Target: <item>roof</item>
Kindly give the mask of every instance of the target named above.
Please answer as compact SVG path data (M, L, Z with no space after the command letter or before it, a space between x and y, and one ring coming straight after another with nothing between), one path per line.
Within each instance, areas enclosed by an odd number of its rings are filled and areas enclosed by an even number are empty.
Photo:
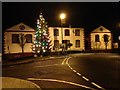
M15 25L12 27L7 29L6 31L34 31L36 30L27 25L23 23L18 23L20 24Z
M97 28L90 33L102 33L103 31L103 33L107 32L111 32L111 31L102 26L101 26Z

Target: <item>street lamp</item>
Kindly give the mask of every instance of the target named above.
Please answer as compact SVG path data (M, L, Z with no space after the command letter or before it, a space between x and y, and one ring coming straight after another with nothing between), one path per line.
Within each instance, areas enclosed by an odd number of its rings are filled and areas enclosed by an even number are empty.
M62 24L66 22L64 20L66 16L65 13L61 13L60 15L61 23L61 33L62 39L61 37L62 42L62 46L63 46L63 35ZM62 47L62 52L63 52L63 48L65 47Z
M60 19L65 19L66 15L63 13L60 14Z
M62 41L63 39L63 35L62 24L65 23L64 20L66 16L65 13L61 13L60 15L61 23L61 29Z

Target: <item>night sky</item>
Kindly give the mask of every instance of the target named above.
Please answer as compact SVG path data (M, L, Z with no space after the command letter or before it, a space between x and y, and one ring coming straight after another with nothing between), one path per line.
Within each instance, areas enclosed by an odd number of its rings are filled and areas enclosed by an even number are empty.
M120 25L119 27L120 19L120 10L119 5L120 3L114 2L115 3L107 2L102 2L104 3L99 2L95 3L96 2L65 2L67 3L59 2L22 2L24 3L20 2L3 2L2 5L2 24L3 32L8 28L9 28L22 22L28 25L33 28L36 28L36 21L39 16L41 10L45 19L48 23L48 26L60 26L60 20L59 15L61 12L65 12L67 15L66 22L64 26L68 27L70 25L73 27L85 28L85 34L88 35L89 35L90 31L91 31L102 25L108 29L113 33L114 41L116 41L117 40L119 35L120 35Z

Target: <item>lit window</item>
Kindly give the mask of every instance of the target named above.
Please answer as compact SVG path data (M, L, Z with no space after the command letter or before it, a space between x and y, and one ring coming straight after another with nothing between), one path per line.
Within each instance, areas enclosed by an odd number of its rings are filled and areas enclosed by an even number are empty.
M75 44L76 42L75 46L76 44L76 47L80 47L80 40L76 40Z
M75 36L80 36L80 31L81 30L77 29L75 31Z
M70 34L69 29L65 29L65 36L70 36Z

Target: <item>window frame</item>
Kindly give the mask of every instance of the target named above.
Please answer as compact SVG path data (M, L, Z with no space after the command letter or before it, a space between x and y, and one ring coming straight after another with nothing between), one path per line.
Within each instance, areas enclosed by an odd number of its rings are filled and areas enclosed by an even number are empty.
M109 35L105 34L103 35L104 39L104 42L109 42L109 41L108 38L109 40Z
M65 36L70 36L70 30L68 29L63 30L65 31Z
M100 37L97 33L97 35L95 35L95 42L100 42Z
M20 43L19 40L19 34L12 34L12 43ZM16 36L15 37L15 35L16 35Z
M80 40L76 40L75 43L75 47L78 48L80 47ZM78 43L79 41L79 45Z
M53 29L54 36L59 36L59 29Z
M26 43L32 43L32 34L27 34L25 35L26 41ZM28 40L27 42L27 35L30 35L30 41ZM28 36L28 38L29 38L29 37Z
M75 29L75 36L80 36L80 29ZM79 31L79 33L76 32Z
M59 47L59 41L60 40L54 40L54 47ZM55 41L57 41L57 43L58 45L55 45Z

